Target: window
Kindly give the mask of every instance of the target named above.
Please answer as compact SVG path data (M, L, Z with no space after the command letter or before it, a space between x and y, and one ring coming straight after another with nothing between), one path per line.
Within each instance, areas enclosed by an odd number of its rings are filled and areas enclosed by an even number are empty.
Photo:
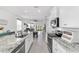
M22 21L21 20L17 20L17 31L23 30L22 29Z

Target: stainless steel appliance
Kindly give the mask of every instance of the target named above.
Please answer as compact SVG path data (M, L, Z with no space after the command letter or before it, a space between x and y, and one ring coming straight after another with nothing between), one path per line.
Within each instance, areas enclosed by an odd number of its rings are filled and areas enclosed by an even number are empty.
M47 42L49 52L52 53L53 52L52 48L53 40L52 42L53 39L51 38L58 37L54 34L56 33L48 33L48 38L47 36L48 40L48 44Z

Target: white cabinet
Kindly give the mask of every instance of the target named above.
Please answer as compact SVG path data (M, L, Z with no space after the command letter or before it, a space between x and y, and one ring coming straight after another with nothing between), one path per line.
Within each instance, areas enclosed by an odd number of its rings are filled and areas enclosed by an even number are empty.
M79 28L79 7L77 6L66 6L62 7L59 7L59 13L60 23L60 27L68 27L75 28Z
M26 38L25 43L25 52L28 52L29 48L29 47L28 44L29 46L29 41L28 40L30 39Z
M53 53L66 53L66 49L62 48L62 47L59 43L54 40L53 41Z
M27 53L29 50L33 41L33 34L31 33L29 34L28 34L27 38L25 40L25 52Z

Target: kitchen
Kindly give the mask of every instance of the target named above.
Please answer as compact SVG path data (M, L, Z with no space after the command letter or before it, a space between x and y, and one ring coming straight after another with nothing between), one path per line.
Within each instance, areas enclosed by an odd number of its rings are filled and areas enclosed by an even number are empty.
M78 37L79 27L78 23L79 15L78 17L79 13L79 7L77 6L0 6L0 53L78 53L79 51L79 35Z

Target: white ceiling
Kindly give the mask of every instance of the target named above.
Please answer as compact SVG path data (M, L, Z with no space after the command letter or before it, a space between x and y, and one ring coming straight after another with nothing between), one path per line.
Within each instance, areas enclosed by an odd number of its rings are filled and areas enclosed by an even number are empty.
M50 7L40 7L36 8L32 7L28 7L24 9L27 9L23 12L25 12L22 16L25 18L37 19L38 20L45 19L46 17L46 15L47 17L50 11Z
M49 6L12 6L14 7L10 6L6 6L4 7L5 6L1 7L0 8L1 9L5 10L11 13L16 16L19 16L26 20L28 19L33 20L42 20L40 21L45 20L46 20L46 18L50 13L51 8L52 10L52 5L51 7Z

